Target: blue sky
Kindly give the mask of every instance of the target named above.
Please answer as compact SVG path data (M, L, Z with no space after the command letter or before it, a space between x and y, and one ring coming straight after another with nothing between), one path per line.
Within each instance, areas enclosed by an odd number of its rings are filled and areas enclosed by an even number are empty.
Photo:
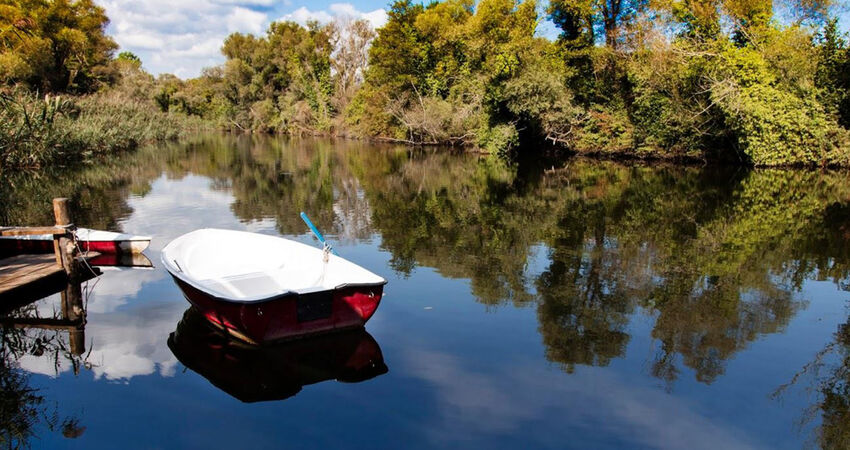
M270 22L283 19L293 20L302 23L312 19L327 22L336 17L365 18L377 27L382 25L386 19L387 0L320 1L316 2L288 0L95 0L98 4L104 7L111 22L107 31L118 43L121 51L126 50L132 51L142 59L145 69L154 74L173 73L183 78L194 77L200 74L202 68L220 64L224 60L219 51L224 38L233 32L263 33Z

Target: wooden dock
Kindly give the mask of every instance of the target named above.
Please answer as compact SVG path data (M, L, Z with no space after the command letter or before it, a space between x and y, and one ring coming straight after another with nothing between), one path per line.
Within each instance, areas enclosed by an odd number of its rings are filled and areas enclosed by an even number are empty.
M47 254L31 255L27 254L0 259L0 302L5 303L0 306L0 311L44 297L60 291L70 281L64 268L56 264L55 255ZM92 269L97 272L91 272L86 268L81 270L79 282L84 282L99 274L99 269ZM88 260L100 255L91 251L85 258ZM82 258L78 257L80 264Z
M100 274L85 265L73 240L74 225L72 224L67 199L57 198L53 202L56 225L45 227L8 227L0 228L0 236L20 236L40 234L53 234L54 252L50 254L26 254L0 259L0 309L7 309L33 301L63 290L67 284L77 284ZM93 258L98 254L88 253L85 258Z
M73 235L75 228L72 222L67 199L57 198L52 201L56 223L53 227L0 227L0 236L19 236L49 234L53 236L53 252L45 254L22 254L0 259L0 328L22 329L35 328L64 331L68 333L70 354L78 357L84 354L86 315L82 292L82 283L99 275L101 271L88 265L85 261L100 255L92 251L81 257ZM18 308L56 293L61 293L61 317L47 318L22 316L15 313ZM74 363L74 372L78 373L80 364Z
M46 282L52 279L63 281L67 280L64 268L56 264L55 255L51 254L43 254L41 255L20 255L0 260L0 297L4 297L13 292L38 281Z

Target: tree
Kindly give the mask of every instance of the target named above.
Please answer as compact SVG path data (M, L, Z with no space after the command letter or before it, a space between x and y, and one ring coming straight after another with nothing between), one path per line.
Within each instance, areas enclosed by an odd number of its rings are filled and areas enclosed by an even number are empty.
M139 57L133 53L129 51L124 51L120 53L119 54L117 58L117 59L121 61L126 61L134 63L141 65L141 61Z
M838 19L834 18L828 21L821 35L817 36L819 59L815 80L816 85L821 91L821 99L828 110L837 116L840 124L846 128L850 128L850 51L847 47L845 37L838 31Z
M351 100L363 81L368 62L368 49L376 34L367 20L358 20L333 23L332 45L335 50L332 55L332 67L334 72L335 88L334 106L337 111L343 111Z
M570 43L574 47L581 47L593 45L598 29L603 35L607 46L616 49L619 45L624 30L633 23L647 6L647 0L582 0L578 1L564 0L554 0L549 3L548 11L552 20L562 31L561 40Z
M95 5L92 0L30 0L24 1L0 0L0 47L0 60L4 67L0 72L0 81L8 83L23 82L41 90L56 92L66 91L79 92L89 92L97 88L104 75L103 70L108 64L117 45L104 33L108 21L103 8Z

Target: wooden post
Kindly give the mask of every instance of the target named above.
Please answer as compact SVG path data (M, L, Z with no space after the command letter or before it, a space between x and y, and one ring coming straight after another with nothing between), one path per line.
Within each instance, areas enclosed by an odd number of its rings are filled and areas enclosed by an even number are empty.
M55 225L66 229L66 233L54 235L54 249L56 253L57 261L65 270L69 282L62 294L62 310L64 318L74 322L79 321L80 325L75 329L69 331L70 350L73 355L82 355L85 351L85 336L84 332L85 316L83 304L80 273L76 258L77 249L72 234L74 228L67 198L54 198L53 203Z
M65 227L69 230L63 235L54 235L54 248L58 264L64 268L71 284L78 281L79 276L75 257L76 249L70 233L73 227L68 198L55 198L53 201L54 214L57 227Z
M61 294L62 308L62 314L64 319L79 324L73 329L69 330L69 339L71 354L79 356L85 352L85 317L86 313L83 307L83 301L81 285L79 282L73 283L69 282L65 289Z

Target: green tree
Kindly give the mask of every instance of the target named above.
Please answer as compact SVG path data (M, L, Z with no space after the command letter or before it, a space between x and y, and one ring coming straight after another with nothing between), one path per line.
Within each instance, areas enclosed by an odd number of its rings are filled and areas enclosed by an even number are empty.
M122 61L126 61L138 64L140 67L141 61L139 57L133 53L129 51L122 51L117 55L117 60Z
M817 36L819 57L816 75L816 85L821 91L820 97L828 111L836 115L840 124L846 128L850 127L850 49L848 49L845 37L838 29L838 19L834 18L828 21L821 34Z
M0 70L0 80L7 83L24 82L37 89L54 92L89 92L95 90L104 76L103 70L111 59L113 52L117 47L113 40L104 33L108 20L103 9L90 0L30 0L22 1L2 0L0 6L0 59L3 64Z

